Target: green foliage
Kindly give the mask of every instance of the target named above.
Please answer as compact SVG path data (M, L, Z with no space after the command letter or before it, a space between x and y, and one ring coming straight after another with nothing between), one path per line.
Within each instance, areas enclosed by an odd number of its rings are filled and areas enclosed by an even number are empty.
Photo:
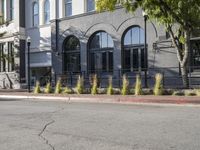
M80 74L77 81L76 90L77 94L83 94L84 92L84 81L83 76L80 76Z
M34 94L38 94L41 93L40 84L38 80L36 83L36 85L34 89Z
M52 92L52 90L50 82L49 83L48 82L44 91L46 94L47 92L47 94Z
M107 95L113 95L114 93L112 80L112 76L109 76L108 81Z
M143 94L142 89L142 83L140 75L137 75L136 77L135 90L135 95L138 96Z
M181 44L185 44L186 42L185 38L182 34L186 31L192 31L196 29L200 29L200 4L199 0L147 0L97 0L97 10L99 11L108 10L112 11L115 10L117 5L121 5L121 6L125 7L126 10L130 12L134 12L139 8L146 11L145 12L150 20L156 21L166 27L166 30L170 31L169 33L173 36L177 43ZM176 31L180 31L181 32L176 32Z
M123 95L128 95L129 93L129 82L126 75L123 75L123 83L121 93Z
M96 73L93 77L93 79L92 83L93 81L92 86L91 93L92 95L96 95L98 93L97 89L98 85L98 81Z
M163 78L162 74L158 73L155 75L155 83L153 93L154 91L154 95L158 96L159 95L163 95L163 83L162 85Z
M198 0L96 0L97 5L97 9L98 11L102 11L106 10L113 11L116 9L116 6L123 6L129 12L134 12L139 8L140 8L145 11L145 12L148 16L148 20L155 21L165 27L167 31L170 35L173 45L176 49L177 53L177 57L179 62L180 63L182 68L186 68L188 61L187 62L189 55L187 54L191 52L190 43L190 37L191 33L200 30L200 1ZM187 73L189 72L184 72L184 70L181 71L184 87L188 87L188 82Z
M65 87L63 93L66 94L72 94L73 92L73 90L71 88L67 87Z
M198 27L199 29L200 13L200 4L199 0L155 0L106 0L97 0L97 10L99 11L108 10L113 11L117 7L115 6L120 5L126 8L127 11L131 12L135 12L137 8L142 8L143 11L144 9L149 18L155 20L161 24L167 27L170 25L174 25L177 24L178 26L185 27Z
M61 80L59 79L56 84L55 93L56 94L60 94L62 91Z

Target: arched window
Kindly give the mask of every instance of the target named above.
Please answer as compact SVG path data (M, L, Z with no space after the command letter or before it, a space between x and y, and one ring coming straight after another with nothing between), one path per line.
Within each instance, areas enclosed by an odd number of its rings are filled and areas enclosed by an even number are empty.
M71 16L72 14L72 0L65 0L65 16Z
M48 24L50 20L50 5L49 0L46 0L44 4L44 24Z
M34 2L33 5L33 26L38 26L39 24L39 7L38 2Z
M63 46L64 60L64 71L67 72L80 72L81 69L80 64L80 43L78 39L74 36L69 36L69 38L68 36L64 42Z
M90 71L93 72L98 71L107 72L111 72L113 69L113 52L114 46L113 41L110 35L107 33L103 31L99 32L98 32L91 36L91 38L89 41L89 55Z
M123 67L124 71L140 71L144 69L145 67L145 61L143 61L147 58L145 57L144 44L144 30L138 26L134 26L125 31L123 38L123 43L122 47L123 49L122 53L123 59Z
M14 18L14 0L10 0L10 20L13 20Z

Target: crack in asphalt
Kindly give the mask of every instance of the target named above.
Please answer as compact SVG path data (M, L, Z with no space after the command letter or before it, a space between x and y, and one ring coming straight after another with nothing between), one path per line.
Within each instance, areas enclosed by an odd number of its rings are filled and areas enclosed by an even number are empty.
M50 121L44 125L43 129L41 131L38 135L41 139L43 139L48 146L53 150L55 150L55 147L51 144L50 144L48 139L43 136L43 134L47 128L49 126L53 124L54 122L55 124L55 120L52 120ZM59 109L52 112L50 112L52 118L53 114L54 114L59 112L65 109L63 107Z
M41 139L43 139L48 146L53 150L55 150L55 147L51 144L50 144L48 139L43 136L43 134L47 128L49 126L53 124L54 122L55 124L55 120L52 120L50 121L44 125L43 129L41 131L38 135ZM65 108L62 108L55 111L49 113L52 114L51 117L54 116L52 115L58 112L63 110Z
M45 125L42 130L38 135L39 137L43 139L48 146L53 150L55 150L54 146L49 143L48 139L47 139L42 135L45 131L49 125L53 124L55 121L53 120L51 121L46 124Z

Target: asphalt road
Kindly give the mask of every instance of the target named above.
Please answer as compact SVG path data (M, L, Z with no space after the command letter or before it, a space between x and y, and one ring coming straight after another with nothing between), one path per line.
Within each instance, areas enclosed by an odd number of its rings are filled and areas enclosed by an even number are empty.
M62 102L48 102L26 101L4 101L0 100L0 150L200 150L200 107L192 107L160 106L124 105L110 104L90 104L72 103L70 104Z

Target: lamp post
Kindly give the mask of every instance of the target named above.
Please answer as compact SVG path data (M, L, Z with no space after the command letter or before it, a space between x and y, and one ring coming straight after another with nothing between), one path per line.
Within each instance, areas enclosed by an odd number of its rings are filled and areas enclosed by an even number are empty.
M147 43L147 22L148 16L145 11L142 12L144 19L144 51L145 57L144 61L145 67L145 88L149 87L148 86L147 76L148 62L148 58Z
M31 43L31 39L28 35L27 39L27 43L28 51L27 55L28 67L28 91L30 94L31 89L30 88L30 47Z

